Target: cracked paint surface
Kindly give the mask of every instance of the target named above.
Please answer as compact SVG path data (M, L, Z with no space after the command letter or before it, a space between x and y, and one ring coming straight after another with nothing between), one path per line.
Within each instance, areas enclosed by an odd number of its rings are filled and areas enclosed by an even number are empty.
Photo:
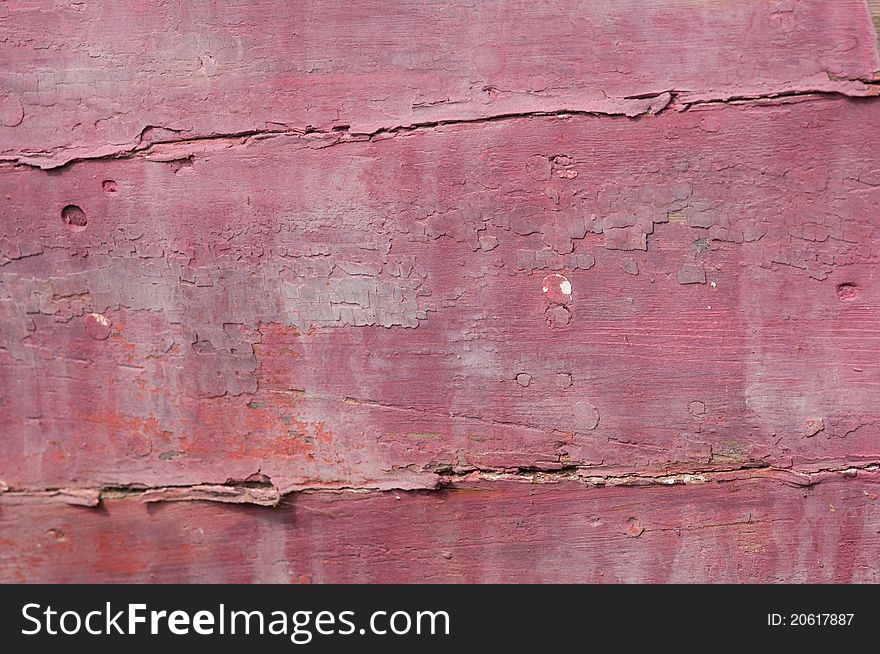
M390 12L386 3L368 0L340 4L315 0L291 6L277 0L238 0L227 3L175 1L132 9L109 0L55 7L32 1L7 3L0 16L7 34L2 46L9 65L0 74L0 141L2 158L52 167L74 159L112 154L156 139L292 129L373 131L434 121L481 119L487 115L572 110L631 115L645 110L644 97L677 90L694 99L722 99L802 90L868 92L863 83L878 69L871 19L862 0L809 0L721 2L655 0L589 3L568 1L544 7L524 0L480 6L448 0L432 3L398 0ZM725 39L739 38L734 57ZM419 25L419 39L412 39L412 25Z
M880 458L878 267L880 256L880 108L876 35L866 2L652 2L466 7L400 2L394 22L369 4L234 2L221 12L213 3L151 7L132 21L130 8L104 2L50 9L25 1L0 7L5 65L0 82L0 535L14 546L0 557L0 579L64 577L58 558L28 559L22 552L48 534L126 540L145 503L164 507L149 522L158 533L209 533L232 520L260 543L278 521L285 538L341 562L328 568L291 551L271 554L285 565L219 573L198 547L162 579L419 580L408 566L389 572L375 542L389 521L413 519L430 504L448 541L456 523L483 555L408 561L436 579L513 581L519 548L549 547L554 528L582 548L592 537L574 534L592 501L608 504L595 510L644 567L629 575L615 573L612 550L536 580L679 580L696 560L728 558L737 569L706 566L728 580L874 581L880 549L875 533L857 529L832 570L812 570L830 555L789 538L765 557L751 540L734 556L714 536L679 545L674 564L657 562L673 548L657 531L681 532L692 515L730 514L718 533L733 539L754 528L741 507L757 501L767 529L792 522L842 534L854 519L876 523L876 471ZM355 574L332 523L316 519L294 529L291 506L365 520L357 540L375 558ZM478 496L508 508L537 494L560 503L548 517L522 509L534 532L479 525ZM166 551L146 545L106 578L145 580L150 558ZM805 514L797 488L837 503L846 515ZM479 543L501 534L518 553L502 560ZM87 512L100 504L110 512L70 526L64 512ZM164 504L195 501L191 515ZM556 552L546 563L569 566L570 557ZM175 29L181 37L174 49L162 44ZM34 525L15 529L35 509ZM761 565L742 572L753 554Z

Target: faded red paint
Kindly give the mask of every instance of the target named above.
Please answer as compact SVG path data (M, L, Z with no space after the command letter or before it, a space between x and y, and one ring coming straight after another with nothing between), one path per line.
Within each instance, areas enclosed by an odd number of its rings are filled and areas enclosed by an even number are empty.
M433 486L437 467L505 468L578 464L616 472L725 468L745 464L810 465L873 461L877 456L876 355L863 339L876 330L876 188L863 171L880 170L880 147L871 146L880 123L874 104L808 97L782 106L722 106L627 121L580 117L455 126L376 142L298 149L296 138L267 139L195 160L187 176L143 157L77 163L47 185L43 171L7 168L9 206L30 229L9 233L19 249L43 248L42 254L13 260L3 268L11 329L2 378L9 393L3 479L12 487L120 484L220 483L262 470L282 489L313 486ZM535 181L527 165L534 152L563 149L579 175ZM72 236L49 209L74 195L91 216L88 230ZM645 251L611 249L607 233L648 233ZM255 158L277 171L271 185L238 172ZM238 210L207 214L216 224L193 220L202 207L237 204ZM344 314L301 295L336 293ZM385 162L402 159L426 173L403 176ZM121 189L109 201L99 181L112 175ZM699 129L707 113L716 118L719 132ZM72 256L65 249L73 238L86 255ZM327 186L348 190L344 204ZM397 308L384 327L383 307ZM358 285L347 304L344 284ZM473 167L463 179L460 160ZM637 262L637 275L620 263Z
M723 3L652 2L467 5L410 3L279 3L256 2L132 8L110 3L46 10L31 2L6 3L0 117L0 540L11 543L0 579L314 580L596 581L743 580L869 581L877 573L876 492L880 447L877 352L880 173L880 102L873 76L880 66L871 18L863 0ZM725 519L695 548L669 534L711 514ZM517 566L532 549L547 550L542 569L523 580ZM348 515L345 524L301 517L300 511ZM281 508L221 507L200 500L269 505L284 496ZM292 545L283 551L270 534L277 522ZM761 528L742 518L745 505L762 513ZM73 555L90 561L76 578L67 564ZM535 513L533 494L562 508ZM829 536L802 544L813 524ZM429 525L405 534L392 528L410 522ZM402 568L386 563L388 552L404 553ZM47 533L58 546L33 555ZM811 500L784 484L807 485ZM491 521L493 512L527 526ZM596 520L596 540L580 533ZM831 538L849 538L834 555Z
M808 488L757 479L667 487L586 488L576 483L534 484L506 481L467 483L457 490L426 493L325 493L292 495L277 508L231 506L213 503L145 505L133 499L105 500L105 510L53 505L34 507L3 506L0 527L8 540L0 573L1 581L255 582L601 582L876 582L880 524L876 474L862 474L856 479L835 478Z

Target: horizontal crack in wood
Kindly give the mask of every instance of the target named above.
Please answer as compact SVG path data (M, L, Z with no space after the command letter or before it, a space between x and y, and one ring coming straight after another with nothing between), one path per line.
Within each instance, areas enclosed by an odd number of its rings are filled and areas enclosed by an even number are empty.
M691 94L685 91L671 90L651 95L617 98L622 104L616 109L601 107L584 109L575 107L536 111L502 113L476 117L438 119L430 121L383 127L367 132L338 128L320 129L309 126L301 128L258 129L229 133L217 133L189 136L180 130L167 130L174 134L168 138L144 143L144 133L162 127L153 125L144 126L133 145L113 150L68 157L57 157L55 152L29 152L0 157L0 164L4 163L46 170L64 168L79 162L95 160L125 159L137 156L149 156L162 146L182 146L239 139L314 136L332 138L328 146L343 143L368 141L450 125L485 124L511 120L535 118L555 118L575 116L639 118L648 115L655 115L671 109L681 111L697 106L785 101L814 98L876 98L880 93L880 83L869 80L849 79L837 80L842 86L832 89L810 88L747 95L725 95L719 96ZM165 161L190 159L191 154L174 154L158 160Z
M602 475L592 474L590 467L580 466L519 468L510 470L489 470L477 469L437 471L436 484L417 489L403 489L344 486L305 487L283 492L270 483L237 482L224 484L204 484L151 487L108 486L87 488L29 489L8 488L0 481L0 505L12 505L58 503L78 506L97 507L102 501L132 499L147 503L183 501L203 501L273 507L279 505L285 496L300 493L396 493L453 490L464 484L476 482L518 482L536 484L581 483L585 488L662 486L683 487L699 484L749 480L773 481L796 487L808 487L833 479L860 479L880 482L880 461L863 464L824 468L800 469L765 466L749 466L668 474L650 474L630 473Z

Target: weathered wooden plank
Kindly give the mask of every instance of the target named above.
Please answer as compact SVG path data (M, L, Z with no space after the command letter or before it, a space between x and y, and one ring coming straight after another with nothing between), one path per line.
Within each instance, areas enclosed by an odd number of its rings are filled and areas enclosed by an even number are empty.
M159 148L131 159L85 161L57 176L25 167L1 171L6 197L0 296L3 319L3 453L0 475L10 486L219 483L263 472L284 489L311 485L422 486L432 484L436 468L582 465L618 470L852 462L877 459L877 223L872 212L880 194L879 104L839 100L810 100L778 106L717 106L637 120L579 117L459 125L366 142L340 142L337 137L233 140ZM64 224L62 208L81 207L88 225ZM570 295L559 295L560 280L571 285Z
M281 490L316 487L431 488L445 470L582 467L604 474L794 465L805 470L876 461L880 455L878 393L878 224L874 210L880 197L880 103L842 99L798 98L772 104L712 105L637 119L580 116L512 119L441 127L356 142L342 135L228 139L159 146L132 158L89 160L55 173L24 167L0 169L4 197L0 278L1 478L12 488L57 488L114 485L220 484L261 473Z
M142 504L135 498L108 500L101 510L53 505L0 507L0 581L121 582L697 582L880 582L880 516L876 473L860 472L855 479L836 477L802 489L763 478L676 486L585 488L576 483L467 482L460 489L425 493L337 493L297 494L277 509L199 503Z
M864 0L740 0L733 2L694 0L640 0L536 3L529 0L484 3L354 0L349 2L257 0L124 3L109 0L66 4L19 0L0 7L0 157L50 167L78 157L98 156L177 138L271 130L348 129L358 132L442 120L467 120L491 115L568 110L632 114L644 112L654 102L637 99L675 91L685 100L765 95L770 93L833 90L857 94L873 92L863 84L879 67L870 16Z
M0 4L0 581L878 581L880 520L877 509L880 456L880 283L880 109L874 0L537 2L249 2L73 3L64 7L20 0Z

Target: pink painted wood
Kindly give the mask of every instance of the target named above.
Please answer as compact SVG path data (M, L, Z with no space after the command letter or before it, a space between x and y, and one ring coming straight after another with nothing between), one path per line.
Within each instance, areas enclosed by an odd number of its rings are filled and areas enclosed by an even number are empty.
M442 3L166 3L162 6L97 3L58 8L23 0L0 7L0 378L0 581L421 581L875 581L878 570L876 469L880 465L878 223L880 192L880 109L876 36L865 0L713 3L676 1L473 5ZM542 565L523 573L523 562L537 551Z
M678 486L588 488L573 482L534 484L511 481L465 483L455 490L424 493L293 493L277 508L183 503L145 504L134 498L105 501L103 510L55 505L31 506L0 506L0 527L4 536L0 581L88 581L278 583L369 582L662 582L715 583L764 582L878 582L877 553L880 549L877 475L873 473L856 479L831 478L804 488L766 478Z

